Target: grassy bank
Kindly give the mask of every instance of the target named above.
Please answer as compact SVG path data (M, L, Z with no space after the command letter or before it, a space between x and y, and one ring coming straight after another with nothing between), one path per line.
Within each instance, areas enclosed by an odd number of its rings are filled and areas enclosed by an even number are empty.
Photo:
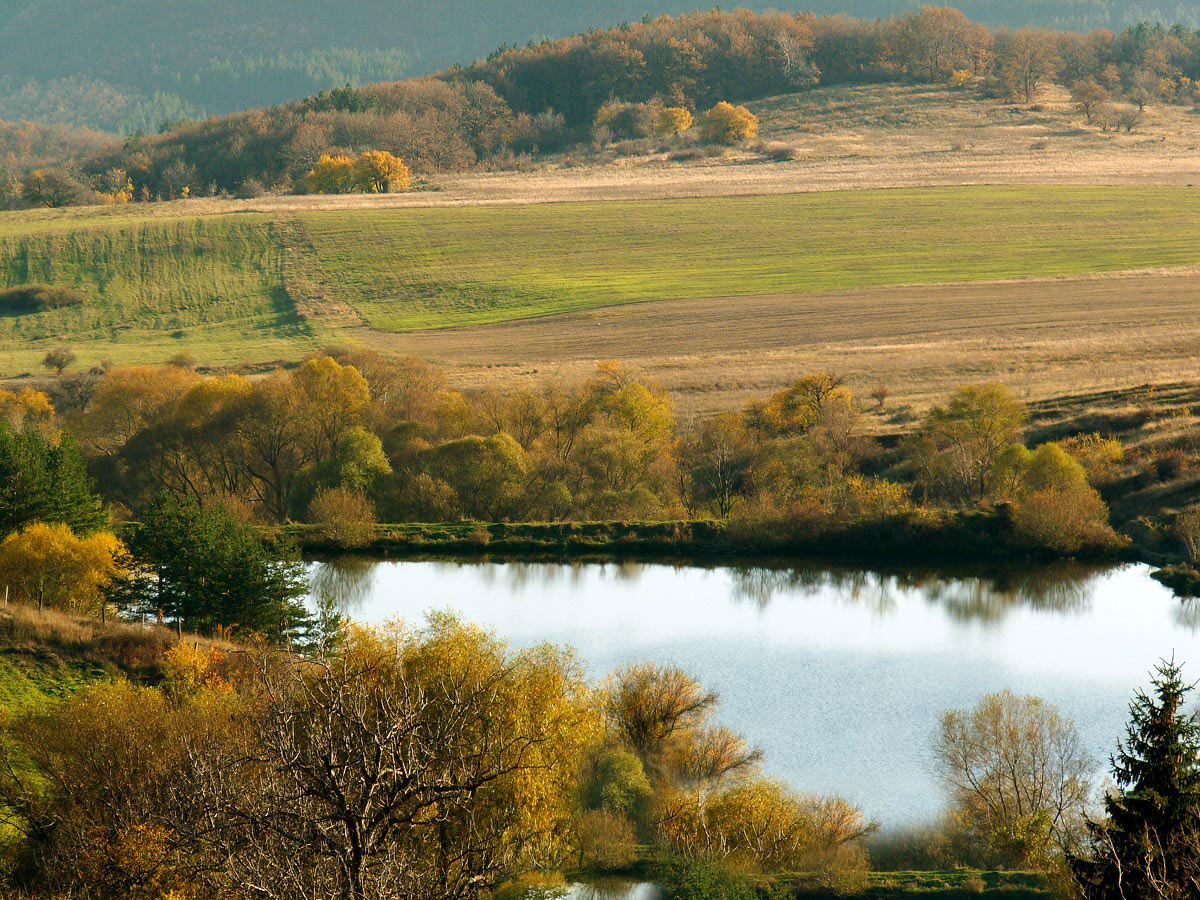
M163 655L179 639L173 631L161 626L108 621L51 610L39 613L36 609L16 604L0 606L0 714L33 709L66 697L83 687L101 681L123 678L145 683L156 683L160 678ZM209 646L218 645L209 639L185 634L185 640Z
M555 203L419 209L302 209L265 213L195 215L187 204L0 215L0 288L34 282L73 285L88 298L82 306L0 318L0 344L6 376L35 369L47 346L73 345L86 365L103 360L159 362L185 347L205 363L227 365L296 358L347 327L392 332L500 322L631 303L684 298L736 298L908 285L1059 276L1200 264L1190 227L1200 210L1200 194L1161 187L971 186L686 199Z
M281 529L306 552L316 554L351 552L397 557L497 555L518 558L633 557L717 560L811 558L865 562L911 563L994 562L1054 558L1054 554L1035 550L1014 541L1006 509L965 511L939 510L900 515L878 521L852 523L809 534L784 537L772 526L751 530L718 520L650 522L622 522L383 524L375 526L370 541L350 549L329 539L321 525L293 524ZM1086 557L1100 561L1130 558L1127 552L1116 550Z
M812 886L804 878L779 879L790 888L790 894L798 900L825 900L840 897L850 900L883 900L887 898L926 897L941 900L961 900L981 896L1002 896L1011 900L1030 900L1057 896L1045 878L1034 873L960 870L942 871L870 872L867 876L867 883L862 889L836 892L828 889Z

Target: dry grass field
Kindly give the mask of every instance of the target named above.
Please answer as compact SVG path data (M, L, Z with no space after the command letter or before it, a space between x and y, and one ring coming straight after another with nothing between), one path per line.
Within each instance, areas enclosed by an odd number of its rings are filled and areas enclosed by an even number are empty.
M452 381L463 388L529 386L548 378L573 380L587 376L597 359L616 359L673 390L684 413L707 413L757 398L807 371L824 368L844 373L861 395L884 383L893 395L877 424L897 426L960 383L982 380L1001 380L1032 401L1075 392L1200 377L1199 271L1186 271L762 296L660 301L491 325L404 334L359 330L353 336L366 346L430 358L444 366Z

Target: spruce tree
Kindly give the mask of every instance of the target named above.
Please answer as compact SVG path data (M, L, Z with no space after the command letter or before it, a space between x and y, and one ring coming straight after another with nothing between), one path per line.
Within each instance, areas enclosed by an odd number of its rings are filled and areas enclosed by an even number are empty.
M308 587L305 569L293 547L277 545L266 547L255 529L237 522L221 507L205 508L190 500L162 494L143 513L141 522L128 533L128 545L136 563L131 577L114 589L113 600L120 606L152 612L160 610L181 628L210 634L219 626L284 641L293 640L310 623L303 602Z
M56 440L51 440L39 430L16 431L6 422L0 421L0 536L37 521L53 524L64 523L80 534L92 533L107 524L107 515L86 468L85 462L77 444L69 434L64 433Z
M1139 691L1130 706L1131 720L1110 766L1118 789L1105 799L1106 821L1088 823L1090 853L1069 860L1082 894L1089 900L1121 900L1200 897L1200 716L1184 712L1185 701L1194 686L1183 682L1181 667L1170 660L1157 665L1151 693Z

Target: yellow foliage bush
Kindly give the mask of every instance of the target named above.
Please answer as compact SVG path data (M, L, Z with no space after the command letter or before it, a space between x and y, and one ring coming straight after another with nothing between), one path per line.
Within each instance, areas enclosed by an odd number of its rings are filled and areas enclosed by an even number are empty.
M86 537L76 536L68 526L35 523L18 532L11 533L0 545L0 583L8 587L14 600L33 605L96 614L104 613L104 590L123 569L127 551L123 543L111 533L100 533Z
M971 73L966 70L954 70L949 77L948 82L950 87L959 89L965 87L971 80Z
M164 675L163 690L175 701L191 698L206 688L228 689L228 684L219 672L225 659L224 654L216 647L203 647L192 641L179 641L163 656L162 667Z
M411 171L402 159L387 151L375 150L365 152L356 158L345 155L324 154L307 174L305 180L307 188L311 193L338 194L359 191L366 193L386 193L408 189L411 184Z
M693 124L693 116L688 109L681 107L666 107L660 112L657 123L659 134L666 136L676 135L688 130Z
M1016 503L1013 514L1013 524L1016 535L1031 545L1061 553L1074 553L1087 549L1099 549L1113 547L1119 540L1107 522L1108 509L1097 492L1090 487L1068 489L1045 488L1029 494Z
M311 193L327 194L347 193L352 189L354 161L350 156L324 154L306 175L306 186Z
M1097 433L1077 435L1058 442L1059 446L1080 463L1083 467L1091 484L1100 484L1114 477L1119 466L1124 462L1126 457L1125 450L1120 441L1114 438L1106 438Z
M408 166L399 158L387 151L369 151L362 154L354 163L352 169L352 177L353 187L365 193L389 193L395 191L407 190L411 183L411 172Z
M701 125L701 137L704 142L731 145L754 138L757 134L758 126L758 118L744 106L735 106L722 100L704 115Z

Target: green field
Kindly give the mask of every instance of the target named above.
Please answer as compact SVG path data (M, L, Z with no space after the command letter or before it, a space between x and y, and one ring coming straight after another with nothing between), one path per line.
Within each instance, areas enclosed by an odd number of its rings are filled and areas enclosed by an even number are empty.
M1069 275L1200 263L1195 224L1200 218L1200 194L1185 188L976 186L817 193L776 196L413 209L345 210L192 216L185 204L140 208L0 214L0 287L38 281L74 285L91 299L82 307L0 318L0 376L32 370L47 347L69 343L87 364L108 357L117 362L160 361L185 348L205 363L222 364L296 358L350 323L392 332L488 323L617 304L670 298L744 296L900 285ZM321 309L349 309L359 316L323 319Z

